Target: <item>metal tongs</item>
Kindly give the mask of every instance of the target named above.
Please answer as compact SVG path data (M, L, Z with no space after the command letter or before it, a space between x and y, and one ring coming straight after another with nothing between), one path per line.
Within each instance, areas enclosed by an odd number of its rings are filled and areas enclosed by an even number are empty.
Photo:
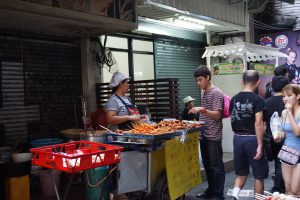
M106 130L111 133L115 133L113 131L101 125L99 125L95 128L99 127L104 128L102 129Z

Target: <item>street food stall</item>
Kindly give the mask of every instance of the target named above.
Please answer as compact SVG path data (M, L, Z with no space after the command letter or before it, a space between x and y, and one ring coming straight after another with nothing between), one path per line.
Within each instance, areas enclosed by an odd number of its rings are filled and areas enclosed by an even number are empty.
M213 46L206 47L206 50L202 56L202 58L206 58L207 60L207 64L208 68L211 68L211 57L227 57L230 55L234 55L238 56L242 58L243 65L243 69L246 70L247 68L247 62L257 62L275 59L276 63L275 64L276 68L278 65L278 58L281 57L287 57L287 55L279 51L279 49L271 47L266 46L262 46L250 43L242 42L243 43L229 44L225 45Z
M150 124L144 123L133 124L132 129L125 131L120 131L101 133L107 137L107 144L92 142L83 140L31 149L34 155L32 163L43 167L55 169L73 174L79 171L86 170L101 166L119 163L116 175L114 178L116 188L115 193L120 194L127 193L125 194L134 199L143 199L150 195L156 195L156 199L160 200L171 199L183 199L186 192L201 183L201 179L198 149L198 133L205 128L203 123L188 121L182 121L173 119ZM57 199L59 199L59 195L56 188ZM64 196L67 196L67 190ZM97 181L102 182L102 180Z

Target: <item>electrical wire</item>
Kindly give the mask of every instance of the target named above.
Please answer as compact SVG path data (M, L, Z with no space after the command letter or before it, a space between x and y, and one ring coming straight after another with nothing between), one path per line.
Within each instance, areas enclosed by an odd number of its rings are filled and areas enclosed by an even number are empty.
M101 69L105 66L104 65L108 67L109 68L109 72L111 71L111 67L115 64L115 62L113 58L112 52L106 46L107 39L107 35L105 35L104 40L104 44L102 45L100 38L94 39L96 38L91 39L94 41L98 44L99 50L97 51L93 51L93 52L95 56L97 66Z
M254 24L254 26L256 29L267 30L272 31L277 30L279 29L273 29L275 28L270 29L272 28L267 28L258 24ZM284 30L286 30L285 28Z
M289 28L283 28L271 26L264 23L256 20L250 17L249 16L250 21L249 22L254 24L255 26L259 28L263 28L267 30L286 30Z
M96 187L103 183L112 173L112 172L118 168L118 166L116 166L112 168L103 179L99 181L95 184L91 184L89 178L87 171L88 170L85 170L85 174L87 178L87 182L88 186L92 187Z

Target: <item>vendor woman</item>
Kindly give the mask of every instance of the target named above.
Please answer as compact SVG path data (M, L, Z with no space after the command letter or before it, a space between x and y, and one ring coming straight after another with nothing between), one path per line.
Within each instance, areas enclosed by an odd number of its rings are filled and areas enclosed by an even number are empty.
M125 95L128 91L129 87L128 82L130 78L119 72L115 72L112 77L109 86L112 90L112 94L109 98L104 108L106 112L107 120L110 129L114 131L117 129L125 130L131 128L131 124L134 122L139 121L141 117L137 108L131 100L131 99L125 96Z

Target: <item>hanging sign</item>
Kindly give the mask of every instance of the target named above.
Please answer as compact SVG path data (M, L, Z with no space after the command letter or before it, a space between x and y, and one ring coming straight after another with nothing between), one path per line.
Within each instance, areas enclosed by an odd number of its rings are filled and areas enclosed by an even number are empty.
M275 65L273 64L256 63L250 63L250 69L254 69L255 70L261 75L273 75L274 73Z
M198 185L202 182L201 178L199 158L198 145L199 141L198 140L198 132L188 134L187 138L185 143L181 143L178 139L175 139L168 141L167 140L165 152L166 162L166 168L168 184L169 193L172 200L174 200Z
M244 69L243 63L237 62L239 63L235 63L227 62L225 63L221 63L214 65L213 70L213 75L222 75L235 74L239 74L243 73L243 67Z

